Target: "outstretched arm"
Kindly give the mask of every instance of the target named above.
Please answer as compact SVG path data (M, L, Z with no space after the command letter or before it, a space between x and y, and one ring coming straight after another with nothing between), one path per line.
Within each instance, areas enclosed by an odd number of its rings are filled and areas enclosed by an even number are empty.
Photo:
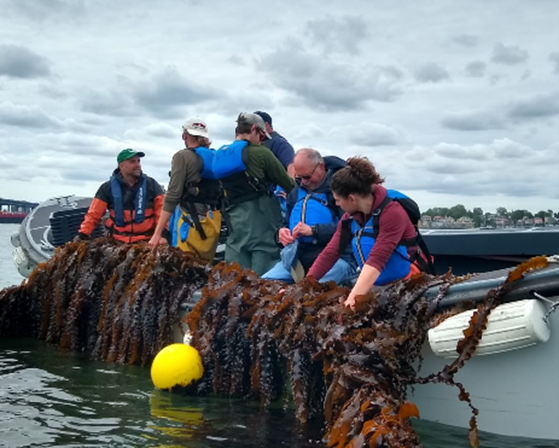
M157 223L154 233L149 242L149 246L154 247L161 243L162 233L172 215L173 214L165 210L161 210L161 215Z
M108 202L104 190L104 184L98 190L94 198L91 203L87 213L85 216L83 221L80 226L78 234L80 239L85 239L89 238L91 234L97 226L105 214L108 207Z
M187 176L192 176L196 168L192 168L187 162L187 157L196 162L196 156L194 152L190 153L186 150L182 150L174 154L171 166L170 179L167 191L166 191L160 213L154 233L149 242L149 246L154 247L160 243L163 231L166 227L176 207L179 203L182 196Z
M363 295L369 292L373 287L380 274L380 271L374 267L367 264L365 264L362 269L357 281L346 300L345 299L344 305L351 308L355 308L355 298L359 295Z

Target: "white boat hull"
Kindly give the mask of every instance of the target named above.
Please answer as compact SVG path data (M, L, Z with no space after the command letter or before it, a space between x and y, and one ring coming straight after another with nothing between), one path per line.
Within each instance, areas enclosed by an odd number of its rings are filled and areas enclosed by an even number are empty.
M478 428L482 431L501 435L539 439L559 440L559 308L549 316L551 335L547 342L512 351L483 356L473 356L458 373L455 378L457 382L461 382L470 394L474 406L479 409ZM466 403L458 400L459 389L443 384L416 385L409 398L419 407L421 419L459 427L468 427L472 412ZM438 372L452 360L441 358L434 355L427 343L423 349L424 361L421 371L422 376Z

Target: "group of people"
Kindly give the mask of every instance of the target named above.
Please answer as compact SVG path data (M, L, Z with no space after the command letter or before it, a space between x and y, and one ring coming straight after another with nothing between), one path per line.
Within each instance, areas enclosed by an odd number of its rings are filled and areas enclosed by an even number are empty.
M367 158L354 156L346 161L334 156L322 156L316 149L302 148L296 152L286 139L273 129L271 115L259 111L252 113L242 113L237 117L234 142L213 150L207 124L199 117L188 119L182 127L183 148L174 154L171 164L170 178L166 192L154 179L142 173L141 160L145 153L126 148L117 155L117 166L110 179L99 188L79 230L78 238L86 240L109 210L105 225L107 234L124 243L146 241L153 247L166 242L211 262L214 258L223 222L227 231L225 261L239 263L242 267L251 269L264 278L292 283L307 276L323 282L328 281L354 285L344 304L353 308L356 296L367 293L374 285L384 285L418 272L421 266L417 229L400 200L404 195L381 185L384 181Z

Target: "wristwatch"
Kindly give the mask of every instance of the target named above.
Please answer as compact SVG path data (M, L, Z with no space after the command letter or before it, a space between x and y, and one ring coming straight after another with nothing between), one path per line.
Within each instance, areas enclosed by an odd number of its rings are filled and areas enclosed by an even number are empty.
M315 239L318 235L318 225L312 225L311 228L313 237L315 237Z

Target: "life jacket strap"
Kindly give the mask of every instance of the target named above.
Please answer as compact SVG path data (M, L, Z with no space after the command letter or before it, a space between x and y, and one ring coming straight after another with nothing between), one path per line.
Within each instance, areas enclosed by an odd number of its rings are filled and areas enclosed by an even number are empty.
M190 201L191 202L187 202L186 207L188 215L183 214L183 220L187 222L191 226L193 225L200 235L202 240L206 240L207 236L201 224L198 213L195 206L195 203Z

